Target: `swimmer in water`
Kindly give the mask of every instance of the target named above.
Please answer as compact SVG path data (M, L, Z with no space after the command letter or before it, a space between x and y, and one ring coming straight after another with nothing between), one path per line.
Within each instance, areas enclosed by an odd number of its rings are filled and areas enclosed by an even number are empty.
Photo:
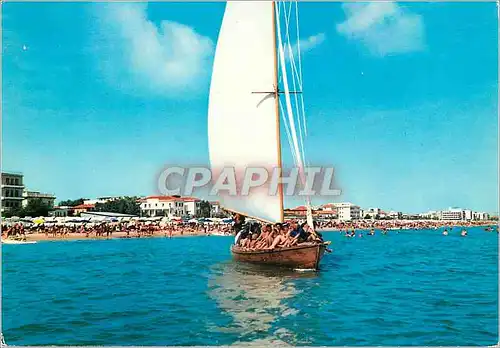
M465 229L463 231L462 229L461 236L467 236L467 232Z
M443 235L447 236L448 235L448 231L446 228L443 233Z

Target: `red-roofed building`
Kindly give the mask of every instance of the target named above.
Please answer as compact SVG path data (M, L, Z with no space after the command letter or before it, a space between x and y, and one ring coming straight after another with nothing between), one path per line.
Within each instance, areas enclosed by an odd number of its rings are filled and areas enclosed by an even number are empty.
M93 211L95 208L95 204L81 204L76 206L75 206L72 208L74 213L74 215L78 215L84 212L91 211Z
M305 206L299 206L292 209L285 209L284 213L286 218L305 218L307 214L307 207ZM313 216L317 218L331 218L335 217L337 213L336 210L331 209L327 210L323 209L313 209L312 212Z

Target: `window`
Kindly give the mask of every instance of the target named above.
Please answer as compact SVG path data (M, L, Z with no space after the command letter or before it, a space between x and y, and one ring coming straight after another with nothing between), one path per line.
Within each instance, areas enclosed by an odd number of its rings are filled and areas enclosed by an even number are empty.
M5 179L6 185L10 185L10 178L7 178Z

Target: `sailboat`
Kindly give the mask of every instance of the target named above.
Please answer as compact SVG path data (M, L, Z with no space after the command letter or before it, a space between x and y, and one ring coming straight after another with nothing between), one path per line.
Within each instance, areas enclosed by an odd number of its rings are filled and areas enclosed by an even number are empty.
M303 171L304 155L297 137L291 102L291 94L300 92L290 91L285 63L289 58L285 57L285 47L280 24L280 3L273 1L227 1L216 49L210 88L208 115L208 133L210 162L212 171L212 177L218 177L222 168L233 167L237 182L242 182L247 168L252 167L266 168L270 171L276 168L282 169L280 119L280 111L284 119L289 115L289 125L286 129L295 162ZM284 221L283 193L282 183L278 185L278 195L269 195L269 183L252 189L247 196L230 195L226 193L219 193L220 205L225 209L263 222L276 223ZM273 250L246 251L234 245L230 248L234 258L241 261L277 265L302 269L318 269L320 261L325 251L327 243L311 245L301 245ZM312 210L307 200L307 223L312 227ZM283 92L279 87L279 70L282 74ZM280 95L284 95L286 109L281 106ZM290 43L288 42L289 53L293 54Z

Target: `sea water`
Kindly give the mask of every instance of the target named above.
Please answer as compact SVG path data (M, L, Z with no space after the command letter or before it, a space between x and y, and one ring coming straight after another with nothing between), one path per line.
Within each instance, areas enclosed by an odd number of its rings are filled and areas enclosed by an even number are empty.
M320 272L293 272L234 263L229 252L232 237L199 237L126 239L91 241L40 242L32 245L2 245L2 329L7 345L218 345L241 344L336 345L364 346L387 345L494 345L498 339L498 233L472 227L467 237L460 237L460 229L456 229L447 236L442 236L442 230L390 231L384 236L378 230L375 236L348 238L337 232L324 232L324 238L332 241L333 253L324 255Z

